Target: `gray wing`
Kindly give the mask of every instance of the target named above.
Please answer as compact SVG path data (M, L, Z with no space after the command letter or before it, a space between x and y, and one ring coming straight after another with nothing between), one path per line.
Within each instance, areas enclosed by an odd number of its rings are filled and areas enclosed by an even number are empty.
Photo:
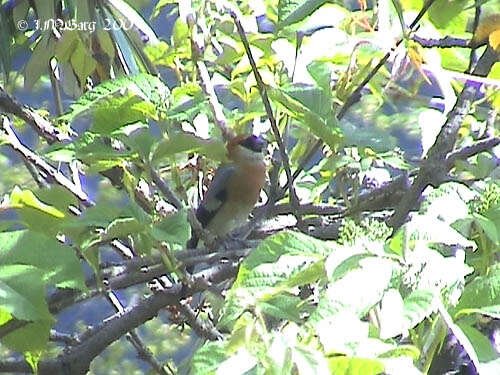
M203 227L206 227L227 199L227 183L229 179L236 171L236 167L232 165L223 165L218 168L212 181L201 203L196 212L197 219L199 220Z

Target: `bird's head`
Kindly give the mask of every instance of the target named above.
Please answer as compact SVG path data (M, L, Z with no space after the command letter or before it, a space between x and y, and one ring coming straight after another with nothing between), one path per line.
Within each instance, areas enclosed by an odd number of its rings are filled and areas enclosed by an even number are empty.
M266 140L259 136L251 135L241 135L233 138L229 141L227 145L228 155L229 159L234 161L243 163L262 162L264 157L264 151L267 144Z

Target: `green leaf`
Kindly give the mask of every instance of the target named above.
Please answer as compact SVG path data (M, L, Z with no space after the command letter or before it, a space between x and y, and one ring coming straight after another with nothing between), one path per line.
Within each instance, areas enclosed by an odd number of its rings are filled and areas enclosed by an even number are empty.
M107 227L102 237L104 240L108 240L125 237L129 235L138 233L143 232L146 228L146 226L135 218L129 217L124 218L119 218L112 221Z
M319 260L330 253L331 249L326 242L318 240L314 238L298 232L288 231L283 231L275 235L269 237L258 246L255 250L251 252L242 265L242 268L250 270L262 264L267 263L274 264L282 255L299 256L308 256Z
M53 207L57 209L62 212L67 212L69 205L78 206L79 203L77 198L68 190L61 186L56 185L52 185L47 188L43 188L36 191L36 195L40 200L49 204Z
M50 33L43 33L35 47L27 64L26 63L24 74L25 78L24 85L27 90L31 89L43 74L48 72L49 64L49 60L55 55L55 39L50 37Z
M191 231L188 223L186 210L182 210L165 218L154 224L151 230L151 233L154 238L159 241L164 241L168 243L175 243L184 246L190 237Z
M480 369L480 363L475 349L471 342L462 329L456 324L454 322L452 318L444 306L441 299L437 299L438 304L438 309L441 316L449 329L454 335L460 344L463 348L465 352L469 357L476 369Z
M73 249L68 246L62 244L53 238L35 232L25 231L10 232L0 233L0 264L8 265L21 264L33 266L40 272L44 281L62 288L77 288L81 290L86 290L83 272L81 268L80 263Z
M278 13L279 21L278 28L282 28L293 24L301 21L312 14L316 10L324 4L328 2L327 0L308 0L304 1L288 0L280 0L278 7Z
M166 105L169 94L169 90L159 78L148 74L141 73L131 76L125 76L111 81L107 81L100 84L80 97L77 101L70 106L70 110L57 120L71 122L78 116L88 113L92 113L101 107L104 109L111 106L107 102L122 98L122 105L124 105L123 100L136 105L134 111L137 113L150 114L152 104L156 111L160 111ZM108 126L115 129L120 127L114 124L126 125L119 116L112 119L113 123ZM136 96L138 101L132 101L131 96ZM115 102L114 107L120 107Z
M225 343L220 341L216 342L209 342L205 343L202 347L198 349L191 359L190 368L190 374L215 374L218 368L228 357L228 353L226 352Z
M385 368L384 364L380 361L371 359L364 358L350 357L334 357L328 359L329 368L332 374L339 375L375 375L380 374L384 372Z
M26 207L30 207L38 210L57 218L61 218L65 217L65 214L57 209L51 206L47 205L42 202L34 195L32 191L28 190L21 190L17 185L12 191L10 198L11 203L13 206L21 208Z
M455 319L457 319L460 315L471 314L481 314L496 319L500 319L500 305L493 305L491 306L487 306L478 308L462 309L455 315Z
M155 144L158 143L159 139L151 134L151 132L146 127L142 127L141 129L136 131L131 134L126 134L120 138L123 143L130 147L132 151L136 152L139 154L143 161L150 161L150 154L154 148Z
M317 322L314 329L319 338L324 350L327 355L344 354L351 355L355 354L353 348L356 343L367 340L369 333L369 324L360 320L352 311L341 311ZM334 335L330 334L335 331Z
M4 265L0 266L0 295L2 303L2 308L18 319L30 321L51 320L52 318L45 300L45 285L43 281L44 272L38 268L28 265L15 264L17 265Z
M292 287L298 286L314 282L322 278L325 279L324 262L326 255L330 250L326 243L297 232L283 231L264 240L257 248L253 250L240 267L237 278L229 294L225 308L225 314L221 324L227 324L235 320L247 309L269 309L276 301L283 302L277 296L288 295ZM265 303L261 307L260 303Z
M22 353L31 360L31 366L36 365L39 358L39 354L45 350L47 346L49 338L50 329L52 326L52 320L39 320L41 321L32 322L10 333L1 339L3 344L13 350Z
M178 153L184 153L197 152L208 157L208 158L219 161L225 160L225 148L223 142L218 140L206 140L187 133L178 133L170 136L166 139L160 142L151 159L155 162L158 162L173 156Z
M332 116L327 119L322 118L317 112L309 108L298 100L294 98L286 92L280 89L268 88L268 93L271 100L281 105L284 110L293 118L299 121L304 126L309 129L312 133L321 139L334 150L337 149L342 138L336 118ZM331 110L331 102L328 102L324 96L317 91L318 97L314 96L314 91L308 91L312 94L309 97L310 102L316 102L315 106L319 109L321 107L321 113L325 113L325 111ZM294 94L298 95L300 91L295 91ZM326 106L321 105L326 103Z
M172 33L173 42L174 46L180 46L188 44L190 36L189 35L189 28L187 24L183 19L179 17L175 22L174 25Z
M469 324L463 323L458 322L457 324L462 330L470 341L476 352L480 362L488 362L498 358L498 355L494 348L490 339L481 332Z
M97 66L97 62L92 56L86 46L82 42L78 40L78 42L74 44L73 49L71 53L70 61L74 72L78 78L81 86L85 86L84 85L88 77L93 73Z
M93 124L91 130L98 134L109 135L116 130L126 125L145 121L149 118L156 118L156 109L154 104L140 98L133 92L128 91L124 94L120 93L118 97L108 97L100 101L99 105L95 106L94 113Z
M403 315L405 320L405 324L404 328L407 330L413 328L431 314L434 310L435 306L433 302L435 296L435 292L428 290L416 290L412 292L408 296L404 298Z
M102 170L109 169L114 166L122 166L124 161L132 159L135 154L130 150L119 151L113 148L111 144L101 137L95 134L88 132L86 132L73 144L67 147L74 148L76 157L84 163L87 164L92 171L97 172Z
M57 234L58 228L63 222L62 218L66 216L63 212L56 208L42 202L36 197L34 193L29 190L22 190L16 186L13 190L10 197L12 206L15 208L24 225L30 229L36 231L43 233L48 233Z
M496 245L499 241L499 236L495 223L487 218L477 213L473 213L472 216L473 219L475 224L484 231L485 235Z
M469 0L436 0L431 6L428 11L429 18L434 25L439 28L443 28L447 26L451 21L463 11Z
M487 306L500 305L500 269L495 268L486 276L481 276L474 278L471 282L467 284L457 305L453 311L457 313L464 309L479 308L483 308Z
M292 360L296 366L299 374L329 375L329 364L321 352L302 345L296 345L292 347Z
M331 93L331 86L330 88L331 81L331 71L328 64L326 62L314 61L307 66L307 70L319 87L325 91L325 93Z
M302 321L300 313L300 309L298 307L302 301L300 297L293 295L281 294L276 296L275 296L266 301L261 301L259 304L260 310L265 314L271 317L282 320L292 321L297 323L301 323Z
M388 259L377 257L370 257L360 261L358 265L345 274L342 278L330 283L328 289L321 294L316 310L310 316L308 323L315 325L319 321L335 314L341 311L350 311L354 313L359 317L363 317L374 305L380 302L385 292L388 288L391 282L393 272L397 269L396 263Z

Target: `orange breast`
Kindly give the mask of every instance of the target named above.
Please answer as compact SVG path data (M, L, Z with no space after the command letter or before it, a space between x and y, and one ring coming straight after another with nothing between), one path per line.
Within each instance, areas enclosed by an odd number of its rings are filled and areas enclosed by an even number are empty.
M247 165L242 168L239 168L229 182L228 200L237 203L254 206L258 200L261 189L264 187L266 176L266 168L264 163L259 163L257 164L253 164Z

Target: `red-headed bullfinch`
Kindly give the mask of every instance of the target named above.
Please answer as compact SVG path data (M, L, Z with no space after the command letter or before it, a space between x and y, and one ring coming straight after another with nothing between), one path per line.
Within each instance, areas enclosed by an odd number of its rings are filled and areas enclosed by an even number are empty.
M267 142L260 137L252 135L235 136L227 145L227 155L230 163L221 165L217 170L201 203L196 211L196 216L202 226L212 234L219 237L224 236L245 222L259 198L260 192L266 182L266 165L264 161L264 150ZM195 248L200 240L194 233L186 246L190 248Z

